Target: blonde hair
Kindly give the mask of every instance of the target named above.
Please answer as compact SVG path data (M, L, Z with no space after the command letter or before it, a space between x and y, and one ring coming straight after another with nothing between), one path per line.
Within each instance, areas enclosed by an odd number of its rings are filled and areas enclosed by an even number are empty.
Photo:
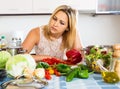
M45 30L44 33L47 38L50 39L50 34L49 25L52 18L57 12L62 11L65 13L66 13L66 14L68 17L68 27L67 32L66 30L63 34L63 38L61 46L62 49L66 49L64 48L71 49L73 46L75 41L76 35L76 10L71 8L71 7L66 5L62 5L58 7L57 7L52 14L50 18L49 24L47 25L45 25L44 30Z

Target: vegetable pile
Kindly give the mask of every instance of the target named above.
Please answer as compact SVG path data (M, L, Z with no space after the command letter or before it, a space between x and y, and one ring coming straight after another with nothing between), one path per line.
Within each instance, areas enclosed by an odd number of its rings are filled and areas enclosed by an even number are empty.
M37 63L35 61L31 55L29 54L19 54L12 56L6 51L2 52L0 52L0 59L1 63L0 67L5 69L6 70L8 75L14 78L18 78L22 76L25 76L23 77L31 79L35 78L40 79L44 78L48 80L52 79L52 76L50 75L55 75L59 77L60 76L66 76L66 81L69 82L73 80L73 78L88 78L89 76L88 70L87 69L83 69L81 65L80 65L75 68L71 68L71 65L75 65L80 62L82 61L82 56L80 52L74 49L70 50L69 50L66 52L67 60L62 60L54 58L46 58Z
M73 80L74 78L78 78L87 79L88 78L90 73L89 72L88 67L86 65L80 64L76 67L75 68L71 68L71 66L66 64L60 63L53 65L52 66L45 62L40 62L37 64L37 68L44 68L45 70L45 78L48 80L52 79L51 75L53 75L53 74L57 76L66 76L66 81L69 82Z
M74 69L70 67L72 66L70 65L76 65L76 64L81 62L82 60L82 56L80 52L74 49L70 49L72 50L69 50L66 52L67 60L62 60L54 58L45 58L42 60L40 61L42 62L37 63L37 67L35 68L44 68L45 70L45 78L49 80L53 77L50 76L53 75L53 74L57 76L66 76L66 81L68 81L68 82L72 80L72 79L76 77L79 78L88 78L89 76L88 70L85 69L84 71L80 66ZM73 73L74 72L75 72L76 70L77 74Z
M70 49L72 50L69 50L66 52L67 60L62 60L54 58L45 58L41 61L44 62L46 62L50 65L52 65L60 63L71 65L74 65L81 62L83 58L82 57L81 53L78 51L74 49Z

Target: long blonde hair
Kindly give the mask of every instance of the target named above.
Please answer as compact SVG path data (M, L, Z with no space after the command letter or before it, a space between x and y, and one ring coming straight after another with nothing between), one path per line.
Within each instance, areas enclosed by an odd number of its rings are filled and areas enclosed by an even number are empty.
M62 11L65 13L66 13L66 14L68 17L68 27L67 32L66 30L63 34L63 38L61 46L62 50L63 49L67 48L65 49L71 49L73 46L75 41L76 35L76 10L71 8L71 7L66 5L62 5L58 7L57 7L52 14L50 18L49 24L47 26L46 24L44 28L45 32L44 30L45 38L46 36L49 40L50 38L50 34L49 25L52 18L57 12Z

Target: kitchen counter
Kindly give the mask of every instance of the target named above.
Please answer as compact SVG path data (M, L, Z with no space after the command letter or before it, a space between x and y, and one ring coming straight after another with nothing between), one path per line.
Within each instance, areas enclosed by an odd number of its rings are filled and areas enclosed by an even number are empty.
M74 78L71 82L67 82L65 81L65 77L64 76L58 77L53 75L51 80L48 80L48 85L42 89L120 89L120 82L115 84L111 84L105 83L102 79L100 74L91 74L89 78L87 79L82 79ZM9 78L5 78L2 80L0 80L0 84L4 82L9 80Z

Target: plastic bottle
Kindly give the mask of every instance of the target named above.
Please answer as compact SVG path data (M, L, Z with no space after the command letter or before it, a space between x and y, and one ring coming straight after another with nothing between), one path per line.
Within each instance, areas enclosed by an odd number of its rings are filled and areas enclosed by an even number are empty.
M15 48L16 46L16 39L14 38L13 37L9 43L9 48Z
M20 47L21 47L21 38L18 38L17 42L17 46Z
M13 37L10 43L9 47L16 48L20 48L21 46L21 38L19 38Z
M6 36L1 36L1 47L2 49L7 47L7 41L5 37Z

